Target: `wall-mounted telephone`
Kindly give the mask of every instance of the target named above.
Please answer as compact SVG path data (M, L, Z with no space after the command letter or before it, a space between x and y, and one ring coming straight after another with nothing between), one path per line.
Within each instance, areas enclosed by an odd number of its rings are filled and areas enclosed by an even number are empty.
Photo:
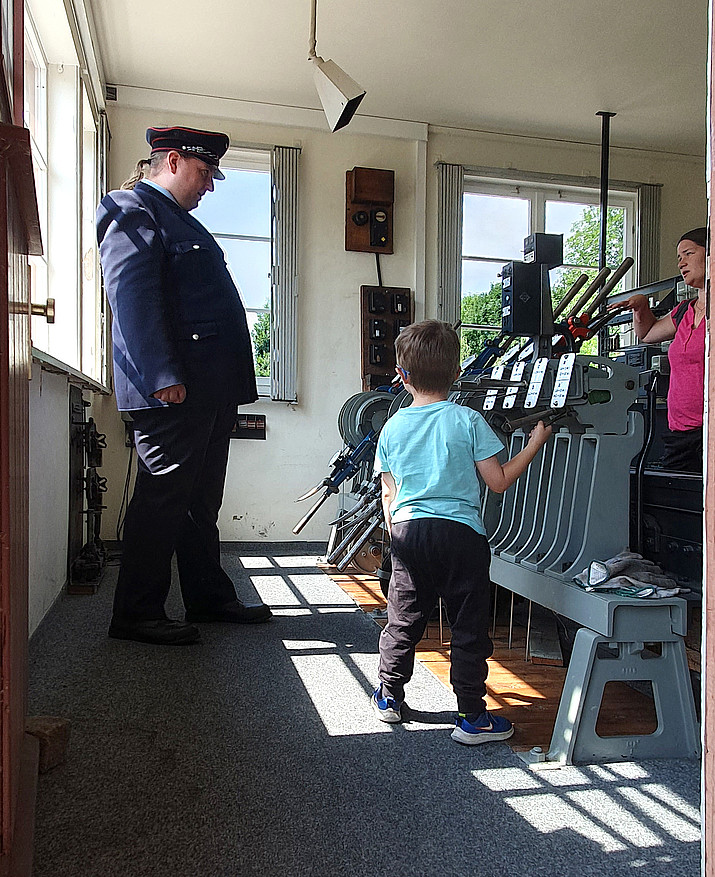
M390 254L394 253L393 242L393 233L394 171L370 168L356 167L346 173L346 210L345 247L346 251L372 252Z

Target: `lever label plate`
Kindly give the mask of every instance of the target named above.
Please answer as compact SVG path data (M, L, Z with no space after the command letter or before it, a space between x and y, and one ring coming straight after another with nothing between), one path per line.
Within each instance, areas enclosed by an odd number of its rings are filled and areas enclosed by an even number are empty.
M547 367L548 359L544 357L536 360L533 367L524 407L527 408L534 408L537 404Z
M502 405L503 409L510 409L514 407L519 387L514 386L507 389ZM513 381L521 381L527 362L522 360L515 363L512 369L510 379Z
M565 405L575 361L576 353L568 353L563 355L560 359L553 392L550 404L552 408L561 408Z
M498 391L497 389L489 389L486 394L483 405L483 410L487 411L493 409L495 404ZM493 366L491 373L491 377L495 379L501 379L504 371L504 365Z

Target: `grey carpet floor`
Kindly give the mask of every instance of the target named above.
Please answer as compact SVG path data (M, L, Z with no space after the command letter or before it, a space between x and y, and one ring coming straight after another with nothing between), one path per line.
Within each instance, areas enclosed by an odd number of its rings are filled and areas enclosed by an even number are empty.
M225 564L244 600L258 593L275 608L275 619L265 626L204 625L202 645L166 649L106 638L116 567L110 566L96 596L61 597L31 640L30 714L65 716L73 723L68 762L39 777L34 877L238 877L242 875L397 877L401 875L526 875L536 877L642 874L651 877L695 877L700 871L698 762L660 761L574 767L531 773L503 742L468 748L450 741L454 696L419 664L408 690L408 722L394 728L379 722L370 711L369 695L376 682L378 629L315 564L320 544L241 544L224 547ZM180 596L173 590L168 610L180 618Z

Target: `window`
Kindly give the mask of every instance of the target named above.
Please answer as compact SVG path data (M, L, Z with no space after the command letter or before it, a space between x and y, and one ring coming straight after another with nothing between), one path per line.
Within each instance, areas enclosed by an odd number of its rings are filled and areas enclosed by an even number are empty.
M215 183L215 191L205 197L192 214L210 230L224 251L229 270L241 296L246 312L253 345L259 395L270 395L271 248L271 180L269 151L237 149L231 148L221 162L221 167L226 179Z
M99 170L104 161L100 139L100 109L96 98L99 87L88 73L84 47L77 48L81 38L72 33L63 0L27 0L25 10L24 123L30 131L35 182L42 234L44 256L30 258L32 302L39 303L55 298L55 322L49 325L42 316L32 316L31 331L33 347L102 384L107 384L105 304L100 281L94 217L100 193Z
M600 215L598 189L569 185L502 182L466 176L464 186L462 240L462 322L501 326L501 283L499 275L502 266L510 261L523 259L523 238L534 232L562 234L564 239L564 266L550 271L553 302L558 303L580 274L585 272L590 280L597 274ZM624 257L634 254L637 193L611 191L609 197L606 264L613 269L621 263ZM463 331L463 352L464 356L480 351L486 338L496 333ZM616 290L632 286L631 269Z
M98 143L97 126L83 81L81 87L82 102L81 107L81 139L80 143L81 169L80 289L81 303L81 372L100 381L104 373L104 361L102 292L98 267L98 250L95 226L96 207L100 199L98 173Z
M24 102L23 115L25 127L30 131L35 188L43 245L43 256L29 256L31 300L36 303L44 304L48 296L47 226L48 196L48 141L47 118L47 66L31 16L26 9L24 57ZM37 320L38 341L47 342L47 323L42 324Z

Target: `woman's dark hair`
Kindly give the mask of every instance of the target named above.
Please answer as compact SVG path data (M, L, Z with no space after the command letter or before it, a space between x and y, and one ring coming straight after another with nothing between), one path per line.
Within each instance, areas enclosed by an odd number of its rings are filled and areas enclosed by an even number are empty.
M680 238L678 242L679 243L686 240L691 241L699 246L707 249L707 231L706 227L700 227L691 230L683 234Z

